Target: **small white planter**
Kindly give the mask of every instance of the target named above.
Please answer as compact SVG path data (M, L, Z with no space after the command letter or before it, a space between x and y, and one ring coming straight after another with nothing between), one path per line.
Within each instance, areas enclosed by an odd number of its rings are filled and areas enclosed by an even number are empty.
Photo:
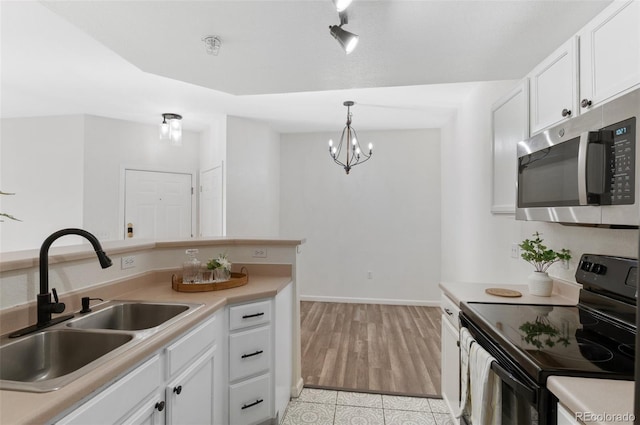
M547 272L538 272L536 271L528 276L528 283L529 293L532 295L539 296L548 297L552 294L553 286L553 280L549 276Z

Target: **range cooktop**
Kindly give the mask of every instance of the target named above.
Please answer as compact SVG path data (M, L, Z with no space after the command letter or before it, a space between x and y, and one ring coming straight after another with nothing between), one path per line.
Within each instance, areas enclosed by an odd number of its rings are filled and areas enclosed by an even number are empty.
M635 331L594 312L578 306L521 305L480 303L467 303L463 310L469 318L507 352L533 377L540 383L544 383L549 375L561 375L634 380Z

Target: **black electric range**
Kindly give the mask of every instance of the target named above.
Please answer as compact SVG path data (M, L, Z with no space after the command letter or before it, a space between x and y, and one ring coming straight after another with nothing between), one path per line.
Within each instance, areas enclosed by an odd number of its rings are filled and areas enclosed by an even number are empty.
M503 423L530 423L554 424L557 399L545 388L548 376L555 375L633 380L634 374L638 264L636 259L597 255L583 254L576 272L576 281L583 285L578 305L551 305L466 302L461 305L461 325L469 330L478 343L497 359L492 368L503 380L503 391L512 392L520 407L514 408L514 418L503 418ZM532 417L536 420L523 422L523 417Z

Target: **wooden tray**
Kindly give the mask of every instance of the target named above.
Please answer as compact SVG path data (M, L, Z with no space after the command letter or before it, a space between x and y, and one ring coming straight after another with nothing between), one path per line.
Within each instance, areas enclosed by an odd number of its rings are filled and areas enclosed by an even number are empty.
M521 297L522 293L518 291L508 289L498 288L489 288L484 290L487 294L504 297Z
M221 290L233 288L245 285L248 283L248 273L239 273L231 272L231 280L221 282L194 284L186 284L182 283L182 277L172 274L172 289L179 292L201 292Z

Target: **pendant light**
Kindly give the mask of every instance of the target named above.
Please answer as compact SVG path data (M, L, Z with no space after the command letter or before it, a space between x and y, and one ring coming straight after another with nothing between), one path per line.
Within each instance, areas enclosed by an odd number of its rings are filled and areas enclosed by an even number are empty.
M329 140L329 151L330 155L336 164L340 165L345 171L347 175L354 166L361 164L369 160L372 155L373 144L369 142L368 149L368 154L362 150L355 130L351 125L352 119L352 115L349 108L356 103L352 101L346 101L342 104L347 107L347 119L345 128L343 129L339 144L335 147L333 140ZM346 144L344 150L346 155L341 159L342 150L346 140Z

